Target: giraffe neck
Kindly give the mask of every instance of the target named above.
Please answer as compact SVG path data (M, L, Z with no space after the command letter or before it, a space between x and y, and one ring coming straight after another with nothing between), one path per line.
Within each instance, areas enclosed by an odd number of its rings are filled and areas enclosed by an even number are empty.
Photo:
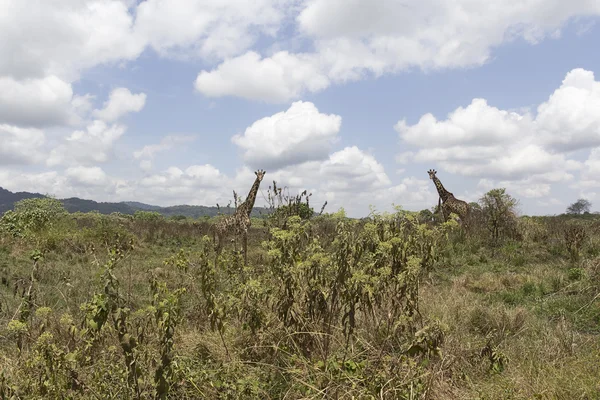
M260 185L260 181L257 176L250 190L246 199L238 208L238 212L245 212L249 217L253 208L258 190Z
M443 202L447 200L447 198L452 194L446 190L439 179L438 178L434 176L433 180L439 195Z

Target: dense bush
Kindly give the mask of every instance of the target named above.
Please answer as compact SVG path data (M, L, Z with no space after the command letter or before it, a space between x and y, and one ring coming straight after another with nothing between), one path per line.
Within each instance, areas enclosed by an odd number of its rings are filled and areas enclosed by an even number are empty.
M0 228L16 237L20 237L39 232L48 228L62 217L66 216L66 211L60 201L52 198L34 198L32 199L25 199L20 201L15 204L14 211L7 211L0 220Z

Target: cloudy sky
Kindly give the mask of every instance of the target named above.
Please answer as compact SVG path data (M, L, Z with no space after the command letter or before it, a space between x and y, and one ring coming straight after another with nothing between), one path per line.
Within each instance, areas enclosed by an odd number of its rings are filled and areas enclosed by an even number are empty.
M413 211L437 205L437 193L426 172L434 167L445 186L459 198L472 202L493 187L504 187L520 201L523 214L558 214L579 197L587 197L598 211L600 195L600 0L453 0L51 0L0 0L0 186L13 191L34 191L63 197L76 196L102 201L134 200L159 205L228 203L234 189L245 196L259 167L268 171L261 187L264 196L272 179L294 191L307 189L313 193L313 205L328 200L328 212L344 207L351 216L367 215L371 204L379 211L390 210L393 203Z

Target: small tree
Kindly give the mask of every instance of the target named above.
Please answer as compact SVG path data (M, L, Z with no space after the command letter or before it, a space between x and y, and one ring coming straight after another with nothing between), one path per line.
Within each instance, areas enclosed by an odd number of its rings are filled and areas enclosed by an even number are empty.
M63 205L59 200L49 197L24 199L14 203L14 210L7 211L0 219L0 226L3 230L11 232L15 236L24 236L29 233L42 231L50 226L67 213Z
M424 209L420 211L418 215L418 219L420 223L429 223L433 222L434 218L434 214L431 210L427 209Z
M506 236L514 231L516 224L516 208L518 204L517 200L507 193L505 188L492 189L488 192L479 200L482 216L488 230L490 232L493 243L497 244L500 238Z
M273 186L269 186L268 191L268 200L271 213L269 220L277 227L286 226L287 217L298 216L304 220L310 219L315 213L314 209L310 207L309 198L313 195L305 190L297 195L290 195L288 187L278 187L276 181L273 181ZM326 202L321 209L319 216L323 212Z
M580 198L574 203L569 206L566 211L567 214L576 214L589 213L591 208L591 202L586 199Z

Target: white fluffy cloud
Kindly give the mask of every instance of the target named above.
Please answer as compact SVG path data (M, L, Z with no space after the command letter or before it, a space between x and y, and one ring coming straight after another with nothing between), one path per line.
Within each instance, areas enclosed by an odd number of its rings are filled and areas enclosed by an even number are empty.
M42 126L67 123L73 95L71 85L54 76L37 79L29 79L22 81L17 81L12 78L0 76L0 122L22 126L33 126L38 127Z
M73 165L62 171L51 171L40 173L30 173L0 169L0 185L10 190L23 190L53 194L60 198L76 196L101 201L141 200L150 204L163 205L188 204L225 206L233 199L232 189L244 200L255 178L253 171L247 167L241 167L231 178L208 163L181 168L173 166L161 172L138 179L119 179L109 176L98 166ZM288 186L292 195L306 189L313 194L311 205L318 210L325 200L329 202L326 211L332 212L343 206L351 217L364 216L369 205L375 205L379 211L390 210L392 202L409 209L418 209L430 207L436 199L429 181L412 177L404 178L399 185L393 186L383 167L372 155L352 146L333 153L323 161L309 161L296 166L267 172L257 197L256 206L266 206L266 196L269 185L275 179L280 186Z
M95 120L89 124L85 130L79 130L75 131L61 144L52 150L47 160L47 166L66 165L74 165L81 164L85 165L106 162L111 154L113 145L124 133L126 129L125 126L117 124L109 125L103 121L99 120Z
M36 2L34 7L29 1L13 0L3 0L0 18L0 76L11 76L17 79L38 78L54 75L69 82L75 79L81 70L101 64L136 58L143 51L144 41L133 36L133 17L124 2L115 0L61 0L49 2Z
M444 148L460 145L481 146L487 146L504 143L518 139L523 132L533 129L531 117L527 115L521 115L517 113L498 109L489 105L485 99L473 99L471 104L465 108L461 107L450 113L447 120L439 121L430 113L423 115L417 124L409 127L403 119L396 124L395 129L401 133L403 140L410 144L418 146L424 143L429 143Z
M499 187L506 188L508 192L519 197L530 198L538 198L547 197L551 192L551 181L537 178L525 178L520 180L512 181L503 180L497 181L483 178L478 182L476 195L470 201L476 201L488 191Z
M538 108L538 113L536 120L540 132L544 137L545 143L554 150L565 151L600 146L600 82L595 80L594 72L578 68L568 72L560 87L550 96L547 102L542 103Z
M99 167L90 167L79 166L75 167L71 167L66 169L65 173L66 177L70 179L74 185L93 186L99 186L106 185L108 179L106 173Z
M394 200L398 203L408 200L407 192L394 192L391 188L391 182L385 171L384 167L371 155L354 146L350 146L331 154L323 161L310 161L271 172L267 170L266 180L270 181L275 180L279 186L287 186L293 194L305 190L313 194L312 200L315 208L319 208L324 201L328 201L328 211L334 211L343 206L350 214L355 216L365 212L370 204L382 204L389 207ZM251 176L251 171L247 168L244 175L248 181ZM394 193L400 196L392 200ZM266 194L267 187L262 188Z
M372 156L353 146L345 148L320 161L308 161L301 164L276 170L268 170L260 188L256 202L256 206L265 206L268 189L274 179L279 185L288 187L292 195L306 189L312 194L312 206L318 210L325 200L329 201L326 211L334 211L343 206L351 216L362 216L371 203L390 209L392 203L407 205L411 208L424 208L430 206L424 202L435 200L427 181L407 177L399 186L392 186L383 166ZM143 198L146 202L164 205L177 203L226 206L233 198L232 189L244 200L256 177L253 170L246 166L239 168L233 177L227 176L210 164L194 165L185 168L172 167L134 182L130 182L128 191L119 193L120 198L135 194L135 198Z
M183 170L177 167L171 167L160 173L148 176L136 183L136 196L143 195L145 200L164 205L172 204L212 205L231 197L231 180L211 164L193 165Z
M68 187L66 178L55 171L49 171L38 173L27 173L20 171L0 169L0 187L16 192L23 191L46 194L59 194L64 197L73 196L72 190Z
M104 104L103 109L94 111L93 115L102 120L108 122L112 122L118 119L124 115L131 112L139 112L144 107L146 99L146 93L133 94L126 88L116 88L110 92L109 99Z
M101 201L118 201L131 199L130 189L136 186L129 182L111 177L98 167L72 167L64 171L26 172L20 170L0 169L0 187L13 191L25 191L51 195L60 198L76 197Z
M288 110L256 121L241 134L236 135L232 138L232 142L244 150L244 159L246 163L257 168L277 168L297 164L308 161L325 159L328 155L341 127L342 118L337 115L320 113L313 103L300 101L292 104Z
M133 152L134 159L143 159L141 158L152 159L156 153L162 152L170 149L177 145L191 142L191 141L195 140L195 136L185 135L168 135L163 138L158 144L147 145L140 149Z
M352 146L331 154L328 160L321 164L320 169L321 174L327 177L326 187L330 190L337 192L363 192L369 194L373 191L379 190L391 184L391 182L386 174L382 165L371 155L365 153L355 146Z
M294 54L282 51L263 58L252 52L228 59L211 71L201 71L196 81L196 88L205 95L214 97L232 95L260 100L285 102L298 97L305 92L317 92L334 83L360 79L366 75L379 75L396 72L412 67L426 69L451 68L481 65L487 61L493 48L516 38L522 38L534 44L549 36L557 36L566 22L577 16L600 15L600 3L594 0L578 0L567 3L557 0L528 0L511 4L498 0L480 3L467 0L448 2L438 0L416 1L402 1L376 0L366 3L359 0L308 0L296 18L300 32L313 41L315 52Z
M10 11L0 15L0 76L22 81L29 78L42 79L54 76L69 84L77 79L83 70L96 66L134 60L149 46L164 57L200 57L212 62L223 61L216 68L200 72L196 80L196 89L208 96L238 96L275 102L285 102L300 96L305 92L318 92L333 83L359 79L365 76L392 73L408 68L449 68L479 65L489 59L493 48L518 37L534 44L549 36L557 36L564 25L575 17L600 15L600 6L596 0L575 0L567 3L557 0L527 0L512 4L496 0L480 4L469 0L460 0L450 3L439 0L407 1L373 0L367 4L359 0L311 0L300 2L293 0L260 0L249 3L244 0L147 0L140 2L129 0L61 0L40 3L33 7L25 0L3 0L3 9ZM313 46L313 52L294 53L291 42L277 40L276 33L294 23L300 39ZM265 38L281 51L261 56L252 47Z
M41 149L45 142L45 136L43 131L32 128L26 129L4 124L0 124L0 165L23 164L32 164L41 161L43 156Z
M275 35L286 12L286 6L292 1L270 0L259 0L251 2L243 0L210 1L202 0L147 0L138 6L136 16L135 33L142 38L160 54L182 56L184 48L187 58L190 54L221 59L228 56L235 55L248 48L256 41L260 34Z
M558 154L552 154L535 142L535 131L529 117L511 113L491 107L483 99L475 99L467 108L460 108L449 114L446 120L438 121L430 114L423 116L416 125L408 126L404 120L399 121L395 127L403 141L420 149L410 159L420 162L437 162L447 171L466 176L500 178L516 180L530 174L541 174L558 168L567 166L565 156Z
M577 189L586 190L590 188L596 188L600 187L600 180L597 178L600 177L600 147L591 150L589 155L587 159L583 164L581 172L580 179L570 187Z
M320 69L316 59L310 55L292 54L286 51L281 51L268 58L262 58L257 52L251 51L237 57L228 59L213 70L200 72L195 81L195 88L201 93L209 97L237 96L249 99L259 99L269 102L284 102L299 97L303 91L308 90L314 92L321 90L329 86L329 79Z
M433 185L429 179L418 179L414 177L403 178L400 184L391 187L381 193L377 192L376 194L383 204L388 204L392 202L397 205L401 205L404 209L415 210L429 208L435 204L438 198L437 192L433 189Z
M600 83L595 81L592 73L582 69L574 69L567 74L562 84L548 99L537 108L537 114L511 112L495 108L482 99L475 99L466 107L460 107L447 115L447 119L439 121L431 114L425 114L415 125L408 125L404 119L394 126L404 143L417 148L398 155L398 161L404 163L411 161L439 163L446 171L464 176L493 179L501 185L512 188L523 197L539 197L548 195L552 183L573 180L573 172L583 167L580 162L570 158L569 151L587 147L600 145Z
M290 2L283 0L261 0L250 3L239 0L213 1L187 0L149 0L138 2L131 0L60 0L49 2L36 2L33 8L29 1L15 0L2 0L0 19L0 123L38 127L69 122L81 123L77 113L81 98L73 98L71 83L78 79L84 70L100 65L113 65L136 59L148 46L165 56L207 57L221 61L225 56L236 55L253 45L261 35L274 35L288 12ZM133 95L120 88L104 110L95 112L97 117L112 122L128 111L139 111L144 102L144 94Z
M586 168L585 172L590 176L600 177L600 148L596 148L591 151L589 156L585 163Z
M92 115L98 118L88 122L86 128L74 131L58 145L51 149L45 163L50 167L58 165L74 166L83 165L88 167L92 164L106 162L112 153L114 145L126 131L126 126L116 123L111 123L127 113L140 111L144 106L146 98L145 93L133 94L126 88L119 88L112 90L107 101L105 101L102 109L93 111ZM81 115L87 114L92 106L91 102L93 96L75 96L72 102L74 111Z

